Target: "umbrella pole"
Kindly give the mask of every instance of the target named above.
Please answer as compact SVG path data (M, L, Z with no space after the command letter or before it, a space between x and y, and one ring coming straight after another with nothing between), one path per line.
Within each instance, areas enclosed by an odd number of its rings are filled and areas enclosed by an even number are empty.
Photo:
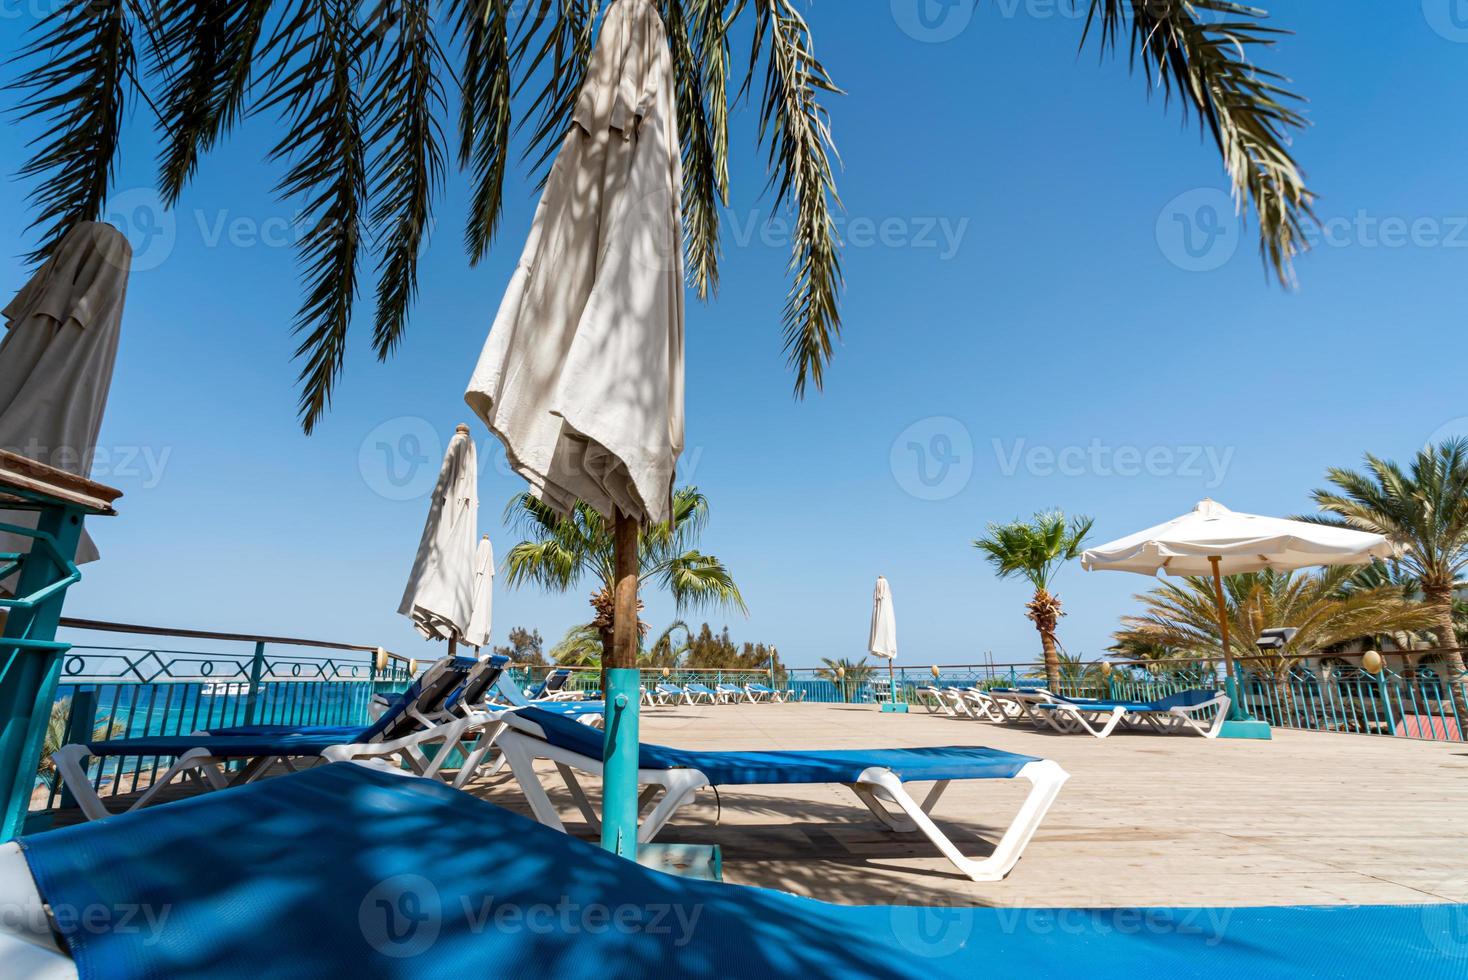
M894 704L896 703L895 690L895 669L893 665L893 659L889 657L889 701Z
M1210 560L1226 670L1225 688L1230 701L1229 715L1230 719L1244 719L1248 717L1243 711L1240 705L1234 665L1231 652L1229 627L1220 569L1220 556L1210 556Z
M638 789L640 673L637 667L638 631L637 598L639 563L639 527L636 519L617 512L614 525L614 610L612 655L606 669L604 787L601 841L603 848L635 861L637 855Z

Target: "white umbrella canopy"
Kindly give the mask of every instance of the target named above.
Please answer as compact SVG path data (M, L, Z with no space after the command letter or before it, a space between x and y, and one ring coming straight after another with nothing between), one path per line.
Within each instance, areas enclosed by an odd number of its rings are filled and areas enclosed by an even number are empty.
M1233 512L1215 501L1204 499L1191 513L1084 552L1080 561L1086 570L1120 570L1152 575L1162 572L1173 576L1212 575L1215 570L1213 559L1217 559L1217 571L1225 575L1272 569L1281 571L1332 564L1365 564L1376 558L1394 558L1400 551L1382 535L1319 524Z
M879 576L874 589L872 616L868 647L870 654L889 660L889 700L895 704L896 697L894 664L897 652L895 613L891 590L885 576Z
M467 426L459 426L447 449L410 575L398 612L410 618L419 631L429 638L457 640L465 637L474 612L478 493L476 451Z
M872 615L868 649L871 654L892 661L897 657L897 642L892 593L885 577L879 576L874 590Z
M471 617L464 635L464 641L478 648L488 645L491 631L494 570L494 550L489 538L486 534L478 544L474 560L474 591Z
M564 514L580 499L611 520L616 510L643 523L669 520L676 462L684 443L684 289L680 200L682 177L670 54L663 25L651 0L616 0L606 13L570 128L552 169L527 242L466 392L466 401L505 445L511 466L529 482L534 495Z
M1154 575L1161 571L1173 576L1212 575L1233 719L1244 720L1234 683L1234 666L1221 576L1270 569L1283 571L1330 564L1365 564L1376 558L1391 558L1400 550L1382 535L1307 522L1237 513L1210 499L1204 499L1191 513L1084 552L1080 561L1087 571L1114 570Z
M112 379L132 252L127 239L113 225L82 221L59 242L54 252L2 311L7 334L0 343L0 448L81 476L89 476ZM0 510L0 523L34 527L38 516L33 512ZM84 529L75 554L77 563L97 560L97 548ZM0 532L0 551L28 551L31 539Z

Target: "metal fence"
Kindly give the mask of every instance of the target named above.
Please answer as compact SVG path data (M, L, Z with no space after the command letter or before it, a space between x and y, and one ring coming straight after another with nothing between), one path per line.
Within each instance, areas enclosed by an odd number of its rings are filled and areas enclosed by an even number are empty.
M127 626L75 620L63 624L75 629L218 641L235 652L149 646L73 645L64 658L57 699L52 708L42 762L30 803L32 814L70 805L49 762L50 753L63 744L142 736L166 736L237 725L366 725L373 695L405 690L417 665L413 661L374 648L299 639ZM92 764L93 785L106 797L145 788L170 761L149 756L114 758Z

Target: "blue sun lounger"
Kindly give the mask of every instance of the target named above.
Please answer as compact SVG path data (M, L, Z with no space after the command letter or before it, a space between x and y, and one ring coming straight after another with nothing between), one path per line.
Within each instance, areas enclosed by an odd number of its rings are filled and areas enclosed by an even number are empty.
M1001 880L1016 864L1069 775L1056 762L982 747L960 746L932 748L808 751L690 751L644 743L640 749L639 782L644 788L640 801L644 808L662 791L662 797L641 823L639 842L650 842L673 815L703 787L787 784L843 784L850 788L884 828L894 832L922 832L960 871L977 881ZM604 736L563 717L533 707L505 714L497 742L539 822L558 830L564 828L534 768L537 758L554 761L581 813L594 828L599 821L575 775L575 770L600 776L604 759ZM990 856L979 861L965 856L931 820L930 812L953 780L1019 778L1031 783L1030 793ZM904 782L934 782L921 806L906 792Z
M384 717L406 715L423 727L440 724L482 704L510 660L507 656L495 655L474 663L462 680L456 671L451 677L452 686L436 682L440 669L472 662L469 658L445 658L431 667L404 692L393 697L378 722ZM207 730L208 734L218 736L241 735L344 734L344 741L354 741L372 726L334 725L278 725L242 725Z
M638 980L651 976L785 980L989 976L1003 963L1032 977L1320 978L1462 976L1461 944L1450 931L1468 912L1459 905L1110 909L841 906L765 889L680 878L640 866L433 781L339 763L116 818L27 837L0 847L0 958L7 980L132 980L143 977L293 980L494 976L576 980Z
M604 715L604 701L538 701L530 699L513 682L505 673L493 685L492 696L506 705L517 708L533 707L537 709L567 717L584 719L589 723L593 724Z
M335 745L371 743L389 746L421 772L436 771L438 766L422 753L421 745L458 739L472 719L463 719L463 723L426 728L410 709L417 707L436 712L479 664L472 658L445 658L418 679L391 709L370 726L356 728L328 726L315 730L265 726L223 734L204 732L180 735L147 735L72 744L57 750L51 757L64 784L87 819L96 820L112 815L88 772L91 759L138 757L172 758L173 762L126 809L145 808L173 783L185 777L202 778L211 788L222 789L251 782L278 760L292 768L292 759L319 759ZM222 769L225 763L244 760L244 768L228 777Z
M1053 728L1063 732L1073 732L1081 729L1098 738L1107 738L1120 725L1170 733L1177 733L1191 730L1209 739L1218 737L1232 702L1225 692L1199 689L1181 692L1150 702L1079 700L1056 696L1051 700L1032 706Z
M691 703L697 704L706 699L709 704L717 704L720 700L719 693L701 683L689 683L684 685L684 689L691 698Z

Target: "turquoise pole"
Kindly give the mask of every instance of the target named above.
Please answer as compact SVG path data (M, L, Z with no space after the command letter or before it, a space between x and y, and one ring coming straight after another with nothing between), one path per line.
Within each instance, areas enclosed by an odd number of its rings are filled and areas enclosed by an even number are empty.
M605 738L604 798L602 820L602 847L620 856L635 861L637 854L640 679L640 671L635 668L612 668L607 671Z
M60 673L65 646L54 644L66 590L58 587L32 606L12 606L5 624L4 640L25 640L25 645L0 642L0 653L4 658L0 673L0 768L0 841L8 841L22 833ZM70 565L83 527L80 509L57 504L42 508L36 530L50 536L63 562L59 565L37 541L23 563L15 590L17 598L31 597L73 574Z

